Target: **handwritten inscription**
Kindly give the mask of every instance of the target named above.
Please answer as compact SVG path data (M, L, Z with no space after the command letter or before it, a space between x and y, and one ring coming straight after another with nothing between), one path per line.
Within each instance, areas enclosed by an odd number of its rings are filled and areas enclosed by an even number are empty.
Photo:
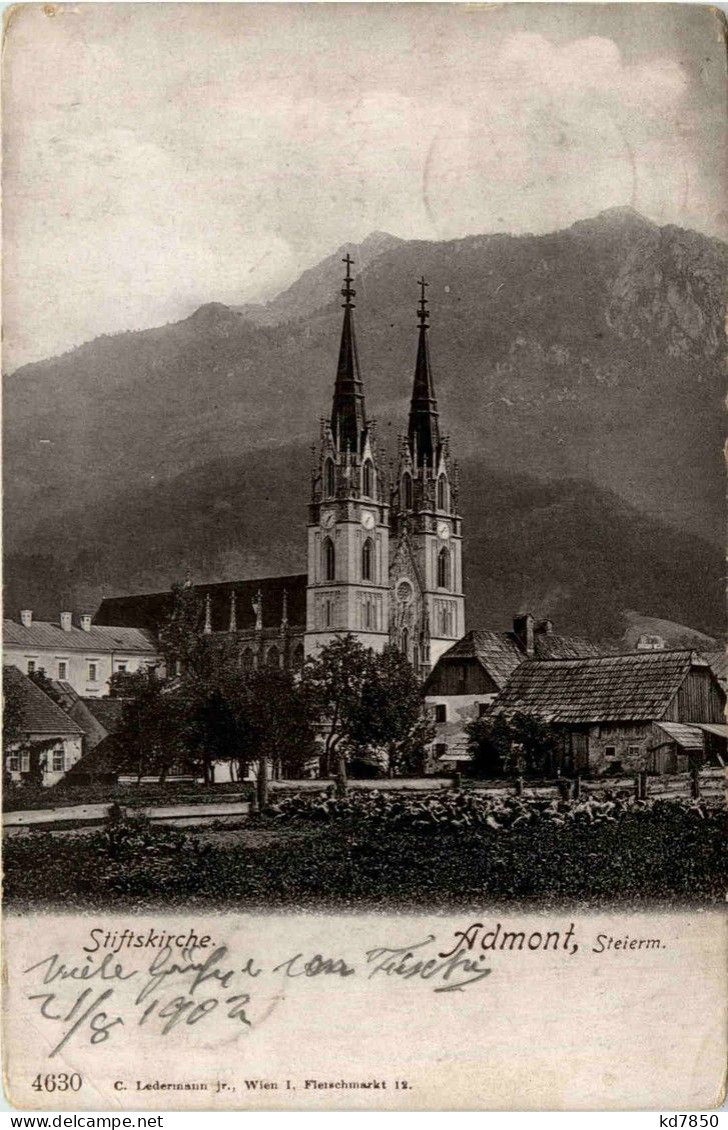
M144 1026L163 1038L176 1031L205 1025L213 1013L246 1033L255 1027L256 1015L265 1011L264 993L257 1004L255 990L257 978L320 979L335 984L354 977L387 978L428 983L435 992L462 991L487 977L491 969L484 967L482 956L469 957L460 952L444 957L436 955L436 938L432 934L407 946L381 945L367 950L358 962L336 956L298 952L269 966L252 956L236 960L226 944L201 945L197 941L186 948L178 948L176 937L157 950L152 939L152 958L139 961L121 941L134 934L109 936L109 946L83 947L84 958L77 962L55 951L22 970L28 988L27 999L35 1004L39 1016L53 1026L53 1045L48 1055L52 1060L73 1039L94 1047L112 1038L117 1030ZM94 954L107 949L99 961Z
M228 948L222 944L203 958L197 955L199 945L177 953L168 946L158 951L146 969L126 966L112 953L107 953L97 965L90 956L80 964L64 961L58 953L51 954L25 969L24 976L36 975L40 987L53 986L46 991L28 992L28 999L38 1003L39 1016L58 1025L60 1037L49 1053L49 1058L55 1057L71 1039L78 1038L92 1045L106 1042L115 1028L156 1022L160 1035L166 1036L178 1025L193 1026L220 1009L227 1019L249 1027L251 1023L246 1010L251 998L247 992L234 991L233 982L240 978L257 977L261 972L252 958L240 967L228 961ZM67 991L71 985L95 980L96 986ZM126 982L134 982L129 1013L129 992L119 991Z
M303 987L313 981L340 992L351 979L375 982L405 983L439 993L462 993L484 983L492 974L491 962L539 953L554 960L559 953L571 958L580 951L574 921L557 930L545 926L529 931L507 928L502 922L485 923L477 921L454 931L447 939L428 934L407 944L377 944L353 956L299 951L281 959L235 956L227 945L193 932L170 934L154 930L142 934L130 931L108 932L99 927L91 931L91 944L82 947L80 960L55 951L23 969L23 992L52 1032L51 1060L72 1040L95 1046L114 1038L120 1030L141 1027L161 1040L176 1032L205 1029L211 1016L231 1027L231 1034L249 1035L286 995L288 981ZM666 948L661 939L600 934L580 952L604 956L604 961Z
M379 973L409 980L414 978L427 981L437 979L443 982L434 988L435 992L463 991L467 986L482 980L490 974L491 970L482 966L483 956L479 954L473 961L458 953L425 958L421 953L436 940L434 935L429 935L424 941L408 947L378 947L367 952L367 961L372 967L369 973L370 979Z

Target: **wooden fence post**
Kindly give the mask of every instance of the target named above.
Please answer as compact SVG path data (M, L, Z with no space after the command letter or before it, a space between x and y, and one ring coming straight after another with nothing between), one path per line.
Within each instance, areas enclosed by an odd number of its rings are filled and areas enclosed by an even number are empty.
M519 797L523 795L524 787L524 782L522 776L518 776L515 781L515 795Z
M700 799L701 793L700 784L699 767L694 765L691 769L691 796L694 800Z
M639 776L639 799L643 800L647 800L647 775L646 771L640 771Z
M268 770L267 757L260 755L258 761L257 786L257 797L259 810L262 812L268 807Z
M574 800L578 801L581 797L581 778L578 774L574 779L574 783L573 794Z

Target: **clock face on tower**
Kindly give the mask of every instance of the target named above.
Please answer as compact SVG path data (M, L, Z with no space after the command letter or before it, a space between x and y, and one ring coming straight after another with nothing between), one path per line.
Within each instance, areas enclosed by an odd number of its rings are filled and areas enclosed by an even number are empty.
M438 523L437 530L437 536L442 540L447 540L450 536L450 531L449 526L446 522L442 521Z
M334 512L329 511L324 514L321 519L321 524L324 529L329 530L335 525L336 519Z
M376 523L375 515L370 511L365 510L362 513L360 518L361 524L366 530L372 530Z

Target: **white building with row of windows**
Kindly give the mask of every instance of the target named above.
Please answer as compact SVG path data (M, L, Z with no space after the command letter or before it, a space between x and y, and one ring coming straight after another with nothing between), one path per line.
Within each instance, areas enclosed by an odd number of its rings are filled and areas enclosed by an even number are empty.
M27 675L42 669L49 678L69 685L82 697L97 697L108 695L111 674L134 672L158 665L159 657L154 635L146 629L93 625L91 616L84 613L75 624L71 612L61 612L58 622L34 620L31 610L22 610L18 619L5 619L3 623L3 660L5 665L11 665Z

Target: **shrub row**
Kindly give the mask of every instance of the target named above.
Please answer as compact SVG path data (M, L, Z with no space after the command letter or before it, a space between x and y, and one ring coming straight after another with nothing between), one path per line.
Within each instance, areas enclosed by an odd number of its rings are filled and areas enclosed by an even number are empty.
M590 824L619 822L627 816L658 811L662 805L668 804L665 814L669 820L671 814L681 821L683 813L690 813L696 818L705 819L709 810L706 804L681 798L641 800L615 793L576 801L515 797L511 795L455 792L416 796L373 791L368 793L352 793L342 798L301 793L281 799L269 806L268 813L281 823L304 822L331 824L341 822L367 823L392 827L433 829L445 827L460 828L486 826L497 831L507 831L524 825L547 824L562 827L574 822Z
M591 906L613 902L635 904L649 899L671 904L716 903L723 899L726 877L723 813L677 802L626 805L589 819L583 804L563 813L530 805L540 815L522 820L525 801L504 802L510 823L488 821L459 825L456 818L429 824L373 816L381 804L375 800L364 818L345 809L351 802L338 802L337 815L319 828L311 805L309 831L290 844L280 822L297 818L279 813L258 818L259 826L280 829L280 839L257 849L223 835L219 841L123 815L90 835L67 837L39 831L7 840L5 851L5 896L8 906L56 905L80 907L212 905L222 907L383 907L420 910L508 901ZM470 806L457 804L466 815Z

